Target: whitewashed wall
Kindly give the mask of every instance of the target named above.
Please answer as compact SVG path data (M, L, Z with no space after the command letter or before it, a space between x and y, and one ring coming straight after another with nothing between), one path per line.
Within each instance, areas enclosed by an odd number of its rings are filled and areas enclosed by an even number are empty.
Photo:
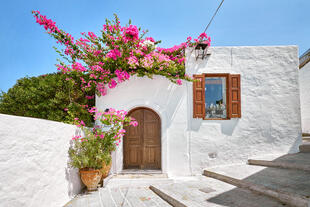
M299 71L300 91L301 111L302 127L302 131L305 133L310 133L310 63L307 63L306 65L302 67Z
M217 47L211 48L211 54L207 59L196 61L191 49L187 50L187 60L186 69L188 74L211 73L232 73L241 74L241 80L242 118L227 120L204 120L192 118L192 83L186 83L179 87L164 78L157 76L153 79L134 77L128 81L118 85L115 89L109 90L107 95L102 97L96 97L96 104L99 109L114 108L128 110L141 106L150 107L158 113L162 121L162 171L171 175L180 175L201 174L203 168L212 166L244 162L250 157L271 154L293 153L298 151L298 146L301 142L301 125L298 74L298 48L294 46L263 46L259 47ZM119 147L117 151L113 156L113 173L121 172L123 162L122 147Z
M68 202L73 196L81 191L82 185L79 178L78 171L67 166L68 156L68 150L70 145L70 141L73 135L78 132L75 126L57 122L40 119L12 116L0 114L0 206L21 207L19 206L32 207L42 206L51 207L62 206Z

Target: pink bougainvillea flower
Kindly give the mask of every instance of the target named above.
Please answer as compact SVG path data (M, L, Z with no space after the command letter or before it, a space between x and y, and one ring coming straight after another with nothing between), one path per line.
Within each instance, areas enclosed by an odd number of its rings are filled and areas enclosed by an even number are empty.
M137 121L131 121L129 124L135 127L139 124L138 123Z
M114 50L110 50L107 54L106 57L109 58L114 59L112 60L116 60L119 56L120 58L122 54L121 53L118 49L112 49Z
M127 71L122 71L121 69L117 69L115 72L116 77L117 76L119 84L120 83L124 81L129 79L130 77L129 73L125 72Z
M81 136L79 135L75 135L77 136L73 136L72 139L72 140L76 140L81 138Z
M137 27L138 26L132 25L128 26L130 27L125 28L124 37L125 39L130 41L131 40L135 40L139 39L139 31Z
M130 66L130 67L135 69L139 64L138 59L136 56L130 56L128 59L128 63Z
M145 39L150 41L154 43L155 41L152 37L149 37L145 38Z
M85 124L83 120L81 120L80 123L82 126L85 126Z
M80 63L76 62L72 64L72 69L76 70L77 71L84 72L88 70Z
M89 99L94 99L95 96L94 95L90 96L87 95L85 96L87 100L88 99L91 100Z
M88 32L88 36L92 39L97 39L97 36L92 32Z
M91 107L88 111L91 113L97 112L97 108L95 107Z
M117 84L117 82L113 79L112 79L109 84L109 88L115 88Z
M97 83L96 89L97 89L102 96L106 95L107 91L107 90L104 83Z
M177 78L176 82L178 85L182 85L182 80L178 79Z

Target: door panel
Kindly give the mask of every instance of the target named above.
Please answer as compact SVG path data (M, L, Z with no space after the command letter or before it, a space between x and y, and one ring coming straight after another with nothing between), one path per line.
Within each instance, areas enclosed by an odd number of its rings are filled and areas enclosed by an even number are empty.
M152 169L161 169L161 125L159 116L151 110L146 108L139 108L132 111L129 115L134 118L139 122L137 127L130 126L126 128L126 133L124 137L124 168L129 168Z
M131 127L133 126L127 127L125 128L126 132L126 134L124 138L124 167L127 168L139 168L141 164L141 156L142 152L141 151L142 139L141 135L143 130L141 126L138 125L137 127ZM133 117L140 123L143 119L143 112L141 111L135 111L130 115Z

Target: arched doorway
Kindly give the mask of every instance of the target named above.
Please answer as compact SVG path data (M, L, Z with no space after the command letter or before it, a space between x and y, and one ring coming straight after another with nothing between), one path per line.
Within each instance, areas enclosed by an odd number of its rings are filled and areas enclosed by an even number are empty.
M148 108L143 107L139 107L129 111L128 116L135 118L138 122L138 126L134 127L133 126L129 126L125 128L126 132L124 138L124 149L123 153L124 157L124 169L161 169L161 122L160 118L157 113L152 110Z

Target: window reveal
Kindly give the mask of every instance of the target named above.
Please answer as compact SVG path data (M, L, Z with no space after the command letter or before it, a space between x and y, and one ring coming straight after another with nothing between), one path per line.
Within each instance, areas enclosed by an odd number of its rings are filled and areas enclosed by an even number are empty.
M206 114L205 118L227 118L227 99L226 92L227 94L226 83L226 77L206 77L205 80L205 108Z

